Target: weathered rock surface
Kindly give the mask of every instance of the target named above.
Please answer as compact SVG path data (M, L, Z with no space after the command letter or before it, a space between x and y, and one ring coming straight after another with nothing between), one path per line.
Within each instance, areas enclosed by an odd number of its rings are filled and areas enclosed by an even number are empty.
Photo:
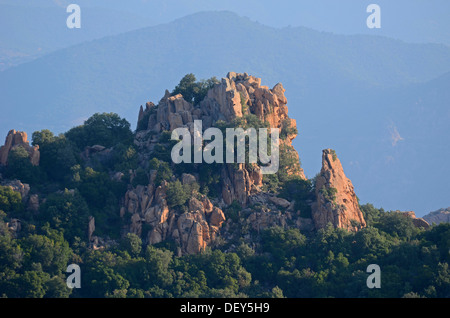
M286 135L280 143L292 150L292 155L296 156L298 162L298 154L292 146L292 140L297 136L296 121L288 116L287 100L284 94L285 90L280 82L271 89L261 85L261 79L242 73L229 72L226 77L209 90L205 98L195 107L190 103L184 100L183 96L179 94L173 96L167 91L156 107L151 101L147 103L145 109L141 106L139 112L138 127L147 127L137 132L135 140L135 144L141 149L140 153L150 153L159 141L159 134L165 131L171 131L176 128L187 127L193 136L193 120L202 119L202 130L212 127L219 120L228 122L248 114L254 114L263 122L268 123L270 128L278 128ZM240 175L235 178L237 182L251 184L257 179L262 179L262 176L252 176L243 172L239 172L245 180L241 180ZM306 179L303 171L299 165L290 172ZM150 156L143 156L142 161L148 161ZM233 197L233 189L230 190L229 196ZM253 181L248 179L252 177Z
M316 201L312 206L312 216L316 229L324 228L329 223L338 228L343 228L352 231L356 231L361 228L366 226L366 222L360 209L352 183L345 175L341 164L334 151L330 149L324 149L322 157L322 168L316 179Z
M417 218L414 211L394 211L406 217L407 217L411 218L415 227L428 228L430 227L429 223L425 220L422 218Z
M125 196L124 205L121 210L121 217L127 213L131 215L130 222L127 231L142 237L150 244L156 244L171 238L177 243L181 249L182 254L192 254L200 252L213 242L219 232L219 229L226 218L222 210L212 204L210 200L204 195L199 195L190 199L188 203L188 210L182 213L174 209L169 209L166 199L166 189L167 183L164 182L156 188L152 185L144 186L140 185L135 188L129 189ZM184 174L183 182L192 182L193 175ZM149 228L148 232L144 233L144 227Z
M129 217L129 223L125 231L137 234L150 244L156 244L169 239L175 241L179 248L179 254L198 253L213 243L224 225L222 235L234 235L227 230L237 221L227 220L224 210L236 201L243 209L238 213L239 222L248 228L259 231L270 226L295 227L307 232L324 227L328 224L354 231L366 225L359 207L351 182L346 178L339 160L332 155L330 150L325 150L323 156L323 168L317 180L317 201L313 205L312 218L304 217L307 213L295 210L295 203L263 191L263 175L258 164L223 164L217 172L220 176L221 192L213 204L207 197L196 194L189 200L183 209L168 208L166 194L166 186L164 182L160 185L153 184L154 173L150 172L150 185L129 188L119 215ZM161 142L162 138L167 138L166 133L181 127L188 128L193 142L194 120L202 120L202 130L215 126L218 121L230 122L251 114L255 116L270 128L278 128L280 133L280 147L292 163L284 172L289 176L294 176L306 179L300 165L297 151L293 148L292 143L297 134L296 121L288 116L287 100L283 86L280 82L271 89L261 84L261 79L246 74L230 72L208 91L205 98L195 106L185 100L181 94L172 95L167 91L157 105L150 102L139 109L138 128L134 142L138 149L140 165L146 169L155 149ZM179 177L183 185L188 185L199 181L198 176L184 173ZM326 196L323 191L336 188L333 198Z
M38 194L32 194L31 196L30 194L28 201L28 205L27 205L29 210L35 213L37 213L39 210L39 206L40 206L39 202L39 198Z
M436 211L431 212L423 217L423 218L427 223L432 224L437 224L435 225L445 222L450 222L450 207L445 209L443 208Z
M7 165L9 153L14 149L18 147L23 147L28 153L31 164L36 166L39 165L40 155L39 146L30 146L27 136L26 132L23 132L14 130L10 130L6 138L4 146L0 147L0 165Z
M19 180L3 180L0 184L3 186L10 187L13 191L18 192L21 196L23 202L26 202L28 199L30 188L29 184L23 183Z

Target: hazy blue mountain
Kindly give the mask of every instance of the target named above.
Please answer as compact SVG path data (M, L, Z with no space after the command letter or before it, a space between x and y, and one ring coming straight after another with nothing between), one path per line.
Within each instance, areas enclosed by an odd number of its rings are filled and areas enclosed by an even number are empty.
M342 110L353 119L342 126L337 125L329 127L331 131L337 131L336 135L330 134L328 141L340 151L347 173L350 177L362 202L375 202L387 209L415 210L416 214L421 216L427 213L427 209L435 210L442 206L448 205L448 196L450 168L448 164L450 137L449 129L450 115L449 101L450 73L446 73L438 78L421 84L412 84L401 88L376 90L374 94L360 99L360 105L364 105L360 111L352 111L344 106ZM351 103L357 106L357 99Z
M338 34L364 34L388 36L410 42L425 43L441 43L450 45L450 21L448 17L450 6L449 0L434 0L430 1L416 0L378 0L374 2L381 7L381 29L370 29L366 27L367 7L372 1L337 0L280 0L276 1L268 0L232 0L222 1L200 0L153 0L149 1L141 0L78 0L74 2L85 8L94 7L131 13L143 17L147 26L163 23L200 11L230 10L253 20L273 27L300 26L305 26L321 31L332 32ZM67 0L40 1L32 0L0 0L0 4L10 4L31 7L35 6L56 7L64 8L71 2Z
M54 5L45 7L25 6L23 2L18 2L23 6L0 4L0 27L2 31L0 35L0 71L5 69L34 59L55 50L67 47L76 44L110 35L121 33L149 25L147 21L138 15L113 9L84 6L82 10L82 27L78 29L68 29L65 21L70 14L66 12L66 6L58 6ZM44 1L39 4L45 5Z
M228 12L202 12L169 23L128 32L83 43L53 52L31 62L0 72L1 135L5 136L10 128L25 130L30 134L35 130L47 128L61 133L96 112L113 111L125 117L135 126L139 106L147 101L158 102L164 89L172 90L184 74L195 73L198 79L225 76L228 71L245 72L262 78L264 84L271 86L281 81L286 89L290 116L298 121L299 135L293 144L299 152L307 177L312 177L319 171L322 148L335 148L362 201L389 209L412 209L419 216L429 210L448 205L446 192L449 187L447 181L436 176L449 173L449 169L439 160L448 156L448 133L445 129L448 118L448 93L449 75L442 75L450 69L450 48L436 44L411 44L383 37L362 35L347 36L315 31L304 27L272 28Z

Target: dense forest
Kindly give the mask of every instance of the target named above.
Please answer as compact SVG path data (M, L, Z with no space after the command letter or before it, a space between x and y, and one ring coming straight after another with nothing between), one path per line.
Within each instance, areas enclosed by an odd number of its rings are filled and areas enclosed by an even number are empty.
M44 199L36 212L24 203L20 194L7 186L0 186L0 297L42 297L119 297L142 298L169 297L390 297L450 297L450 224L442 224L425 229L415 227L411 219L394 212L378 209L369 203L360 206L368 226L354 233L332 227L305 233L294 227L269 227L260 232L242 228L235 228L239 232L251 237L252 245L238 235L232 240L218 238L216 244L198 255L176 255L175 248L169 240L150 246L135 234L122 234L123 221L119 215L120 202L129 186L149 183L148 172L138 165L137 149L133 143L134 134L128 122L114 113L97 113L83 123L63 134L55 135L49 130L35 131L32 136L32 144L40 147L40 166L32 166L25 150L18 147L8 155L8 165L1 168L1 180L17 180L30 185L30 192ZM214 197L220 185L212 165L200 170L200 182L187 188L171 178L180 175L187 167L171 163L168 154L170 142L168 134L164 134L148 165L149 169L158 171L155 182L170 181L167 195L169 206L182 210L188 198L198 192ZM279 174L265 179L265 187L288 199L295 199L303 213L308 213L307 202L313 194L314 180L308 181L291 178L284 172L283 167L293 166L290 157L282 154ZM95 217L96 223L95 233L111 242L107 248L93 249L87 238L89 216ZM69 289L66 284L68 264L79 264L81 271L81 288ZM381 270L381 288L368 288L366 282L369 275L366 271L369 264L378 264ZM84 148L99 145L110 149L107 156L97 160L83 156ZM224 212L227 218L239 220L240 206L232 203ZM204 96L208 82L203 82L190 95L193 102ZM20 220L20 231L11 231L12 220ZM176 90L186 94L182 81ZM131 183L130 170L134 174ZM144 128L138 123L138 130Z

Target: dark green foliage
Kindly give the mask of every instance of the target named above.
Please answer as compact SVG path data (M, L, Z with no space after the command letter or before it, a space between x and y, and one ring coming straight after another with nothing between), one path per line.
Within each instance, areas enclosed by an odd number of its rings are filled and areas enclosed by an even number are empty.
M169 132L162 133L152 159L147 163L138 163L136 149L129 140L128 125L114 115L96 114L82 126L76 127L65 135L55 136L48 129L33 133L33 144L40 144L43 176L38 179L50 181L52 186L42 184L39 195L42 200L39 212L34 214L25 207L19 194L6 187L0 187L0 296L11 297L311 297L450 297L450 224L442 224L427 230L415 228L411 220L403 215L378 209L369 204L360 206L368 225L355 234L330 226L312 233L300 232L295 223L298 209L301 217L311 217L310 205L314 197L314 182L302 179L291 173L301 166L289 148L280 149L280 173L263 177L267 190L290 201L295 200L295 212L286 213L286 226L252 229L245 219L251 212L260 210L258 205L243 207L236 201L223 209L233 237L229 241L196 255L175 256L178 246L176 241L166 240L150 247L146 243L147 234L154 228L147 224L143 225L141 237L134 234L121 235L122 226L127 222L119 217L119 209L128 186L148 185L150 175L156 172L154 186L167 182L167 203L176 215L184 212L189 199L201 193L220 198L222 164L201 165L195 164L185 166L170 164L170 150L173 144ZM111 148L111 159L106 161L84 160L78 155L84 146L103 143ZM113 239L115 243L106 249L96 250L88 248L87 231L89 216L95 217L95 236ZM82 289L70 290L65 284L66 266L72 263L81 265ZM12 171L26 178L30 168L29 161L20 147L12 156ZM382 289L368 289L366 285L368 264L379 264L382 272ZM218 128L235 127L267 127L255 115L247 115L228 124L218 122ZM198 183L182 184L179 180L183 172L198 175ZM22 229L17 233L11 232L6 223L18 217L22 220ZM329 201L334 201L335 189L322 188L320 193ZM187 77L181 86L189 92L195 80ZM85 134L95 126L99 133L90 139ZM120 180L114 177L118 171L125 173ZM197 93L192 99L201 99ZM133 172L134 180L128 185Z
M21 213L24 209L21 196L20 193L13 191L10 187L4 186L0 186L0 211L3 211L13 216L14 216Z
M149 163L149 169L152 170L157 170L156 174L155 181L154 180L155 185L160 185L162 181L168 181L172 178L173 174L169 164L167 162L159 160L156 158L152 158Z
M96 218L96 232L98 235L105 234L111 237L119 235L120 220L119 217L119 201L125 194L127 187L125 182L112 180L108 173L96 171L88 167L80 171L79 175L80 177L79 181L74 184L83 198L84 198L89 208L90 214Z
M189 102L193 103L195 105L199 104L205 97L209 89L213 87L213 85L219 81L214 77L207 80L202 80L198 82L194 74L191 73L184 76L179 83L172 92L172 95L182 94L184 99Z
M18 179L23 181L23 182L35 185L43 178L42 172L39 166L34 166L31 164L28 152L21 146L17 146L11 150L8 156L8 164L4 172L4 177L11 179Z
M411 218L405 216L400 213L394 212L389 212L382 214L378 223L376 226L381 230L391 235L396 237L400 237L408 239L417 231L413 223Z
M336 198L337 189L332 187L326 188L328 187L323 186L319 191L322 195L325 200L329 202L333 202L337 199Z
M279 195L284 198L290 201L295 200L295 209L300 211L300 215L303 217L311 217L311 206L306 201L314 199L314 194L311 180L306 180L299 178L293 178L282 184Z
M127 145L120 143L113 148L112 160L109 165L104 165L103 169L104 168L115 171L127 172L131 169L135 169L137 166L137 152L134 145Z
M242 207L240 203L236 200L235 200L224 210L226 218L230 219L235 222L238 222L240 216L240 212L242 209Z
M87 120L82 125L71 129L64 135L75 144L82 151L86 146L101 145L108 148L121 143L127 145L131 144L133 136L130 129L130 125L126 119L123 119L118 115L114 113L96 113Z
M66 188L65 192L50 194L47 198L46 202L40 206L40 222L49 222L50 226L63 232L66 240L73 242L75 237L85 237L88 224L88 218L90 214L88 206L85 200L78 191L69 192Z
M127 251L131 256L135 257L140 255L142 248L142 241L140 237L133 233L128 233L125 237L121 239L120 247L122 251Z
M215 163L204 165L199 170L199 180L201 187L201 192L206 195L213 198L220 196L222 188L222 184L219 171L220 172L222 168L222 164L213 162Z
M185 204L188 199L196 192L200 189L197 183L189 184L183 184L178 180L168 183L166 192L167 196L167 202L169 207L179 207Z
M283 139L287 138L288 135L297 135L298 133L298 131L296 127L292 127L289 119L285 119L282 123L282 127L280 133L280 138Z
M63 235L59 233L55 235L42 235L32 234L22 239L20 244L24 252L24 264L25 268L33 269L35 265L33 264L40 264L43 271L53 275L60 273L65 270L71 253L68 242L64 240Z
M133 187L135 187L139 185L143 185L146 186L149 184L149 180L148 175L145 171L145 170L139 167L136 171L133 179L132 182Z

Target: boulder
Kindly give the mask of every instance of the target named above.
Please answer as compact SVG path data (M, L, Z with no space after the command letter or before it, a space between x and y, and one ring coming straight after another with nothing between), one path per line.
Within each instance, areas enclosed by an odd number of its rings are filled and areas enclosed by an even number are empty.
M284 208L288 208L289 207L291 203L288 200L281 198L273 196L274 197L269 197L269 200L273 203L279 206Z

